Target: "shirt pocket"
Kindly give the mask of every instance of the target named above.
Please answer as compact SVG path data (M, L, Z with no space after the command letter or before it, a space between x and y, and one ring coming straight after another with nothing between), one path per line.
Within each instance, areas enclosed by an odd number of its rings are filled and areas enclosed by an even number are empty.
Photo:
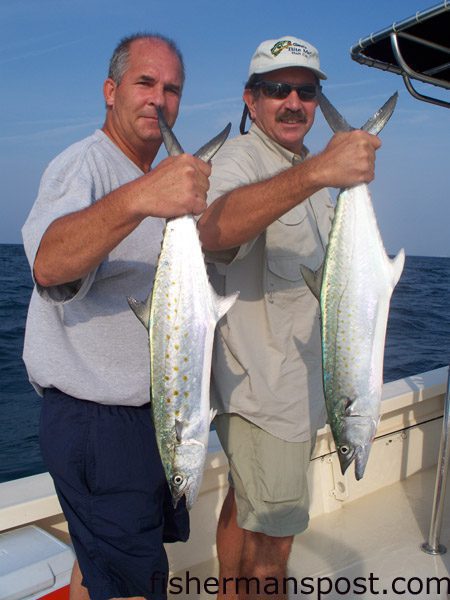
M272 304L282 307L294 302L306 293L306 285L301 274L300 265L300 257L289 255L283 256L267 256L267 263L265 289L268 301Z

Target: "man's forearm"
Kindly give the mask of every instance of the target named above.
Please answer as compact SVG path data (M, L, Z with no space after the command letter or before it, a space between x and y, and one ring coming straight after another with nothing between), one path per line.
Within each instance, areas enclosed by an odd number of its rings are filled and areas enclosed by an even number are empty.
M202 161L190 155L183 154L179 156L166 158L152 171L122 186L96 202L92 206L57 219L49 226L42 239L34 264L34 273L36 281L44 287L75 281L85 276L100 264L109 253L147 217L169 218L190 214L200 214L206 206L206 196L210 166Z
M205 249L213 251L236 247L255 238L277 219L310 196L325 187L347 187L371 181L374 176L375 151L382 144L377 137L362 131L357 130L347 133L337 133L322 152L287 170L265 181L238 188L224 195L211 204L200 219L198 224L200 238Z
M277 219L295 206L303 201L322 187L315 175L314 163L312 159L267 180L238 188L224 195L211 204L203 214L198 223L199 234L202 244L206 250L215 251L237 247L255 238Z

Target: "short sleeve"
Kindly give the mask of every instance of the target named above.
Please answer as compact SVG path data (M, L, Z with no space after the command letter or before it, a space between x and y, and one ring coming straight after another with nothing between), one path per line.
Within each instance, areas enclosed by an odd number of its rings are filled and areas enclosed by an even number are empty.
M70 157L63 153L49 165L42 178L37 198L22 229L22 234L25 252L33 274L33 265L43 236L52 222L61 217L89 206L95 201L95 181L90 175L89 165L79 159L70 161ZM82 280L67 284L45 288L36 284L36 288L41 297L53 303L62 303L81 297L86 294L95 276L95 271Z

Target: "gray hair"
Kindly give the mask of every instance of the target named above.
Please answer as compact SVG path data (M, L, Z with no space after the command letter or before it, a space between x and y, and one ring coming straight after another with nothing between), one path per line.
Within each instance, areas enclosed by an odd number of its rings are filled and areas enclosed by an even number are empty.
M143 32L130 35L122 39L117 46L114 51L109 64L108 78L112 79L118 86L121 82L122 78L128 67L128 62L131 43L137 40L159 41L163 43L175 54L179 61L180 65L183 86L185 78L185 70L183 58L181 52L173 40L163 35Z
M255 84L256 84L264 79L264 74L252 74L245 84L244 89L251 89L253 93L259 93L259 90L254 88Z
M260 90L254 85L263 80L263 74L252 74L248 80L245 84L244 89L249 89L255 98L260 94ZM251 119L248 108L245 102L239 128L241 135L244 135L248 132L245 129L247 117Z

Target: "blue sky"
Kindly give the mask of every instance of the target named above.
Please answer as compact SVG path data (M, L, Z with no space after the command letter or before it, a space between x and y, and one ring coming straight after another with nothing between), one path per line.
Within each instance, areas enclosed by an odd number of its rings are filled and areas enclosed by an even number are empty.
M187 80L175 132L187 151L194 151L229 121L233 124L232 135L236 135L242 109L241 94L251 56L260 41L284 35L293 35L308 40L319 49L323 68L329 76L324 88L329 98L353 126L360 126L397 89L400 94L397 110L381 136L383 145L378 154L376 180L371 186L374 205L387 251L394 254L403 246L408 254L450 256L450 161L449 110L420 102L410 97L398 76L359 65L350 59L349 49L359 39L435 4L424 0L314 0L283 3L265 0L129 0L0 0L0 71L1 75L0 114L0 188L2 211L0 222L0 243L21 243L20 230L36 195L41 174L51 158L73 142L84 137L102 125L104 115L102 86L111 52L121 37L144 29L169 35L178 43L185 57ZM330 136L330 130L319 114L306 143L313 152L321 151Z

